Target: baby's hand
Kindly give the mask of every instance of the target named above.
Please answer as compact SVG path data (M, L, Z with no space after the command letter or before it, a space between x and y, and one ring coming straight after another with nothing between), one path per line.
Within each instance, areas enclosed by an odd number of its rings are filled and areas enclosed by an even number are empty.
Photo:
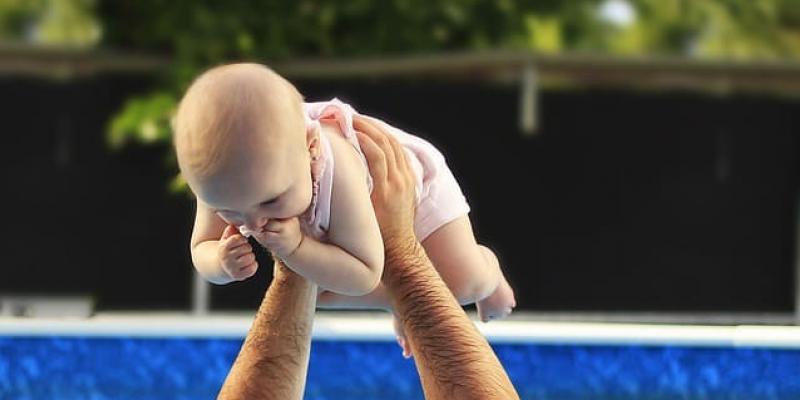
M245 237L239 233L238 229L232 225L228 225L224 230L218 246L218 254L223 270L231 279L239 281L246 279L254 275L258 267L252 248Z
M290 256L299 248L303 235L301 231L297 217L285 219L272 219L267 222L262 232L254 234L255 239L276 256L283 260Z

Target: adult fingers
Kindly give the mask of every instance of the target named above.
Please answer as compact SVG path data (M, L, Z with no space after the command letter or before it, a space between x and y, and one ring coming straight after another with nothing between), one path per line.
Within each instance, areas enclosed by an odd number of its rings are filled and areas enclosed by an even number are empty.
M360 115L356 115L354 118L354 126L357 129L363 129L363 132L369 136L383 151L386 158L387 167L390 174L392 173L392 169L397 167L397 157L399 157L391 141L397 142L396 141L393 136L382 126L376 122Z
M357 131L360 147L366 158L370 172L376 185L380 185L386 180L387 172L387 160L384 152L372 138L372 137L365 133L360 131Z
M359 129L363 129L363 131L384 153L387 166L387 174L390 178L395 177L399 174L408 180L409 176L413 182L413 173L409 166L408 156L404 148L394 135L387 131L387 128L374 120L356 114L354 121L354 126Z
M376 128L372 122L365 117L361 115L355 114L353 120L353 127L357 130L372 135L378 133L379 129Z
M407 155L403 147L395 137L391 136L388 139L393 151L395 164L394 166L396 173L404 175L406 177L412 176L413 173L410 169L408 160Z

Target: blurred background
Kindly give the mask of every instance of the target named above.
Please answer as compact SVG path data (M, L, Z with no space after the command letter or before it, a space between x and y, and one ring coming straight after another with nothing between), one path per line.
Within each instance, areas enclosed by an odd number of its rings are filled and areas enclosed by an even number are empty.
M0 0L0 155L3 189L0 201L5 227L0 246L3 268L0 297L40 296L88 301L93 310L252 310L260 302L271 267L245 282L209 289L196 283L188 252L194 201L179 178L170 143L169 118L183 90L204 69L224 62L253 61L268 64L290 79L311 102L338 97L360 110L430 140L444 152L470 203L477 237L496 250L517 294L520 311L558 315L628 314L687 315L713 313L737 319L792 323L796 305L800 100L800 2L793 0L595 0L553 1L469 0L320 1ZM29 314L24 308L9 309L8 300L2 313Z

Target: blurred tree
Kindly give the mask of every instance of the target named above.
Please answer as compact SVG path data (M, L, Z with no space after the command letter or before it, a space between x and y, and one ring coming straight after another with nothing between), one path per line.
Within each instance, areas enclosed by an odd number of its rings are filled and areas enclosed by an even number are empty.
M111 145L118 147L131 140L145 143L168 140L170 133L168 121L178 95L203 68L227 61L252 60L266 62L294 57L367 56L473 49L506 48L530 49L540 53L572 51L633 55L660 54L715 58L751 59L795 58L800 56L800 0L519 0L390 0L377 2L370 0L268 0L257 2L246 0L213 1L117 0L100 3L99 14L106 30L104 40L105 45L168 54L175 63L164 75L163 90L149 96L133 98L111 122L109 136Z
M111 147L120 147L131 141L149 143L169 138L169 118L179 95L202 69L224 62L249 60L267 62L295 57L335 57L418 53L425 52L503 47L526 48L530 40L525 13L535 9L555 16L562 7L558 1L518 2L507 0L397 0L376 2L371 0L277 0L256 2L249 0L210 1L119 0L102 3L99 11L105 27L104 45L168 54L173 62L163 79L162 90L150 95L131 99L111 122L108 136ZM539 39L544 43L558 43L558 26L549 28L550 39ZM580 4L596 4L596 0L582 0ZM180 189L182 181L176 180L172 186Z
M800 33L800 1L794 0L628 0L637 16L631 25L609 29L606 34L595 38L594 46L612 53L635 54L661 54L688 55L699 58L730 59L762 59L797 58L800 54L800 43L797 38Z
M94 0L48 0L40 19L34 27L32 32L33 40L38 43L53 45L88 47L94 45L101 39L101 27L94 15Z
M44 0L0 0L0 35L5 41L20 40L30 31L31 27L44 8Z
M40 45L48 45L76 47L91 47L99 42L101 35L101 26L95 15L95 0L0 0L0 38L7 42L28 42Z
M101 38L103 46L165 55L173 61L161 78L160 91L131 99L109 124L109 142L115 149L131 141L144 143L163 142L170 140L169 117L181 92L201 70L223 62L248 60L266 62L299 57L344 57L500 48L528 49L539 53L584 52L625 55L647 55L658 54L720 59L795 59L800 57L800 0L387 0L383 1L361 0L102 0L95 4L95 0L0 0L0 37L46 43L93 45Z

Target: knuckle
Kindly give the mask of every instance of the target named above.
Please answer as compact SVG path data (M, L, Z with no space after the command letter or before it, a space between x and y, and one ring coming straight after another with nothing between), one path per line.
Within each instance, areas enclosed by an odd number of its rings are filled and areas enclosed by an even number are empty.
M229 276L234 277L235 275L235 269L231 267L232 266L227 263L224 263L222 267L223 267L223 269Z

